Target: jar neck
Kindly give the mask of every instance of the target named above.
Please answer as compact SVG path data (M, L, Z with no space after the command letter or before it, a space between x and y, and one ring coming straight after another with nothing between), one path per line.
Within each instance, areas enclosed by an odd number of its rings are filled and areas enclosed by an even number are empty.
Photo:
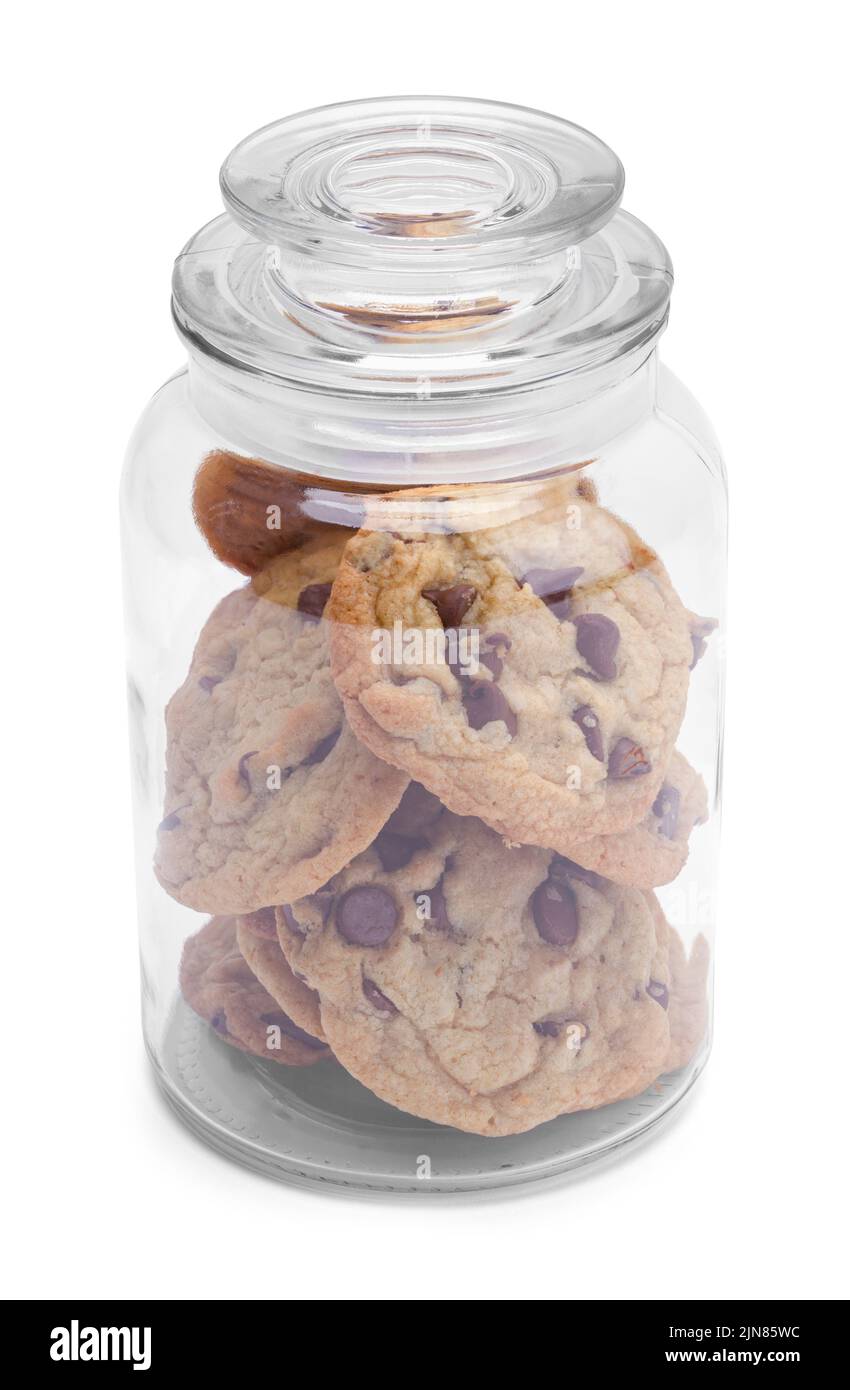
M220 441L232 450L331 480L399 486L506 480L538 475L593 458L652 411L656 394L657 350L655 342L594 370L539 384L527 391L458 397L430 397L424 380L420 399L345 395L308 390L248 372L190 347L189 388L194 408Z

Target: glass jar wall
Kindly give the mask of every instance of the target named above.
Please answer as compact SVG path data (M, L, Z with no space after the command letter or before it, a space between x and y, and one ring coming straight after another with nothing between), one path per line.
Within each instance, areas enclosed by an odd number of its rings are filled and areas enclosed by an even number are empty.
M191 240L174 268L174 311L189 363L154 396L132 439L122 492L145 1039L164 1094L199 1135L240 1161L290 1180L415 1193L466 1191L544 1179L613 1152L650 1131L688 1091L708 1052L720 764L725 493L719 452L698 406L657 360L673 276L662 243L618 207L624 178L617 157L585 131L537 112L465 100L399 99L311 111L251 136L226 160L221 179L228 211Z

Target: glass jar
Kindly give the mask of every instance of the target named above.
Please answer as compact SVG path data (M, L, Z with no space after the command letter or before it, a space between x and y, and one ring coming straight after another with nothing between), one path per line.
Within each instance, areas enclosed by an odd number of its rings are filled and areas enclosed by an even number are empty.
M175 263L172 309L189 361L152 399L132 438L122 491L145 1039L161 1088L180 1116L205 1140L247 1165L293 1181L412 1193L468 1191L541 1180L611 1154L651 1132L688 1092L707 1058L721 751L725 490L720 452L700 408L657 359L673 278L667 252L651 230L619 209L624 172L613 152L585 130L537 111L471 100L404 98L327 107L284 120L244 140L222 166L225 212L191 239Z

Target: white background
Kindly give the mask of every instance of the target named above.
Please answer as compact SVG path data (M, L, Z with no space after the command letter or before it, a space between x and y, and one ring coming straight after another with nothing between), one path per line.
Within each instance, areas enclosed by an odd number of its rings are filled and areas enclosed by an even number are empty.
M121 1296L420 1300L847 1296L850 729L847 617L847 84L837 5L631 3L498 5L366 3L83 3L18 5L4 23L3 253L0 330L8 393L0 420L5 587L2 788L6 822L2 969L4 1276L11 1297ZM484 1204L360 1202L290 1190L233 1168L183 1133L154 1094L139 1036L115 490L126 438L149 393L182 361L168 306L170 262L187 237L218 211L217 165L239 137L276 117L317 103L403 91L489 96L545 108L586 125L614 146L627 168L626 206L656 229L671 249L678 278L663 356L705 405L725 448L732 494L728 744L715 1055L693 1101L666 1135L618 1165L561 1188Z

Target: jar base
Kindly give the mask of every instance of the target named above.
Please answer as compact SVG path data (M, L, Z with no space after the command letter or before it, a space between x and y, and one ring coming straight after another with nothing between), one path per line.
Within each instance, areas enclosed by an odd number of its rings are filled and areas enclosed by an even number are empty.
M167 1027L161 1059L151 1056L160 1089L183 1123L212 1148L256 1172L296 1185L367 1194L472 1194L552 1181L616 1156L655 1133L692 1088L704 1065L707 1047L684 1068L659 1078L640 1096L593 1110L562 1116L523 1134L489 1139L420 1120L384 1103L331 1060L304 1068L286 1068L243 1054L220 1039L180 1000Z

